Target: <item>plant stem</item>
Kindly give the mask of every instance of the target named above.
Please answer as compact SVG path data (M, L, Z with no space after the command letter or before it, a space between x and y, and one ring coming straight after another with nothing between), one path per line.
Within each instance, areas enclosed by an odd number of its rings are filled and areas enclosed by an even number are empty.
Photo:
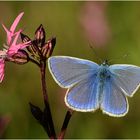
M29 58L30 61L40 67L39 63L33 59L31 58Z
M47 120L49 127L51 135L51 137L49 138L54 139L56 138L56 135L53 122L50 108L49 104L47 91L46 80L46 60L43 61L41 61L40 64L41 75L42 87L43 94L45 106L46 116L44 116L48 119Z
M72 117L73 111L72 110L68 110L65 117L61 130L60 135L59 133L58 139L64 139L64 138L68 125L69 122L71 117Z

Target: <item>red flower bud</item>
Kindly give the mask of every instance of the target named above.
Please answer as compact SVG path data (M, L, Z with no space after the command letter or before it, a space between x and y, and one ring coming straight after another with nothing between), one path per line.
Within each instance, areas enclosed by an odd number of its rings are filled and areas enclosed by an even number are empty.
M13 57L8 60L11 61L17 64L24 64L28 62L29 61L29 57L27 52L23 50L19 50L18 53L17 53L12 56Z
M45 31L42 24L37 28L37 29L35 33L35 37L36 45L42 47L45 42Z
M51 56L55 45L56 43L56 38L53 38L48 41L47 42L42 48L42 52L43 56L47 58Z

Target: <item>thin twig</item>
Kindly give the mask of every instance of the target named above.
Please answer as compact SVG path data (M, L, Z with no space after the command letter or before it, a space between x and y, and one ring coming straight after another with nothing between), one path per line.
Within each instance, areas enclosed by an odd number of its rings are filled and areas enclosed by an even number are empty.
M46 75L45 77L46 73L46 59L45 61L41 61L40 65L41 64L40 68L41 72L41 74L42 88L44 100L45 105L46 109L46 115L48 116L46 116L48 120L48 124L50 128L51 134L51 138L54 138L55 140L56 136L55 129L54 128L54 124L52 118L51 112L49 104L47 91L46 82Z
M59 133L58 139L64 139L65 134L69 123L71 116L72 118L73 111L72 110L68 110L65 117L61 130L60 135Z

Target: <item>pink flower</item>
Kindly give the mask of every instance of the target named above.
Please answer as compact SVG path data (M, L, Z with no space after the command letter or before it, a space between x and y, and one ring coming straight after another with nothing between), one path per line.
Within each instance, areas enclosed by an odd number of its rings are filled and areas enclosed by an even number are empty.
M31 41L29 41L25 43L17 43L18 40L20 36L20 34L22 30L20 29L19 31L15 32L16 27L18 24L20 20L24 13L22 13L24 12L20 13L14 21L11 27L10 26L10 30L9 30L2 24L3 27L7 34L7 45L3 46L6 47L1 51L0 52L0 82L2 82L4 77L4 70L5 64L5 60L10 60L14 54L18 53L18 50L25 48L27 46L29 46L30 42Z
M0 59L0 82L2 82L4 78L4 71L5 61L2 59Z
M85 34L87 38L91 44L93 41L94 47L99 47L101 48L107 46L107 44L110 40L111 38L111 30L107 19L107 15L106 15L108 3L106 2L90 1L86 1L84 4L84 6L82 8L80 19L81 24L85 32Z
M7 51L7 55L10 57L18 52L19 49L23 49L27 46L29 46L29 45L31 41L30 41L23 43L18 43L17 45L17 42L21 32L21 30L19 30L15 36L15 37L13 41Z
M2 25L7 34L7 44L8 46L11 42L13 36L15 35L15 31L16 27L18 24L24 13L25 12L21 12L16 18L10 28L10 30L7 29L3 23Z

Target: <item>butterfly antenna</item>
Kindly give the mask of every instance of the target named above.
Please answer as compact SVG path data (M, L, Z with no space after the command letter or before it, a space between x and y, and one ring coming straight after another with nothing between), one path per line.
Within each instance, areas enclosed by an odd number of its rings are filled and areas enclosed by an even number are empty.
M93 47L94 46L90 44L92 43L89 43L89 47L90 47L97 58L100 62L101 64L103 62L101 58L100 58L98 54Z

